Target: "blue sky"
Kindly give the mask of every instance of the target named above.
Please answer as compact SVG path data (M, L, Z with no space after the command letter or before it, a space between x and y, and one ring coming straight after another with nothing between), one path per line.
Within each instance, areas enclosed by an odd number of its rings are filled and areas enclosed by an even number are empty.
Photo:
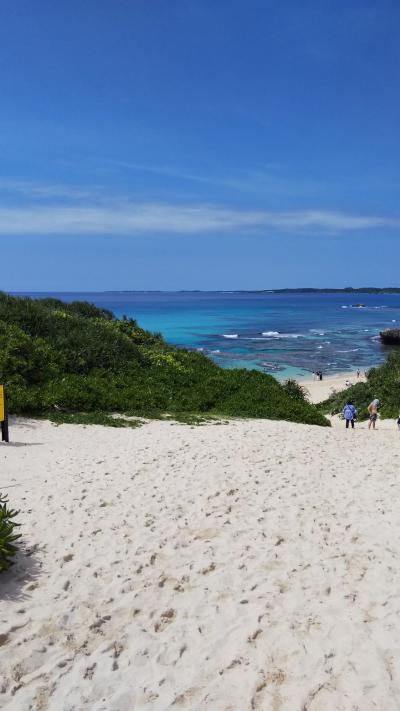
M295 286L400 285L400 145L399 44L400 4L397 0L156 0L39 0L3 0L0 9L0 249L2 268L0 287L7 290L202 289L265 288Z

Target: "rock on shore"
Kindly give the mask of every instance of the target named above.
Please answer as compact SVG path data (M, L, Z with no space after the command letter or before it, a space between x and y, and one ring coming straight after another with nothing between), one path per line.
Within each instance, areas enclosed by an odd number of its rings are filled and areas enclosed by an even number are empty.
M400 345L400 329L391 328L393 329L388 329L379 333L382 341L385 345Z

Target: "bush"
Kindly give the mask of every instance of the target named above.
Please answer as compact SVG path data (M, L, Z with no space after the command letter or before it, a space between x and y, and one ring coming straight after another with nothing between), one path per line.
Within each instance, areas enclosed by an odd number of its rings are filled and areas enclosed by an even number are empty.
M85 302L66 304L56 299L34 300L0 294L0 380L8 383L9 412L32 414L52 412L71 413L118 412L147 417L159 416L163 413L178 414L209 414L282 419L321 425L330 425L317 408L306 400L302 388L291 380L283 387L271 376L255 371L222 369L201 353L192 352L167 345L159 334L152 334L139 327L135 320L124 318L118 321L110 313Z
M316 407L307 402L304 397L300 397L297 389L293 396L291 391L278 383L273 377L256 371L238 370L231 370L232 385L229 395L225 396L215 409L219 414L243 417L256 417L287 420L295 422L325 426L329 426L329 422Z
M287 394L291 396L294 399L301 401L306 401L308 392L306 388L302 386L296 381L292 379L287 379L283 386Z
M17 551L16 541L22 536L14 532L16 527L20 525L13 520L20 512L8 508L8 498L0 493L0 572L7 570L12 565L14 556Z
M39 337L33 338L22 330L18 326L0 321L0 380L3 373L6 380L12 380L16 375L32 383L44 382L58 373L57 355L53 349L44 339Z

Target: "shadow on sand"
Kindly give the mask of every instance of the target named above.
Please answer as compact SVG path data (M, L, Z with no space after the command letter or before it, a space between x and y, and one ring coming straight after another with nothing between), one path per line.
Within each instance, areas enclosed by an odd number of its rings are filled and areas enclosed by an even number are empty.
M30 417L26 417L15 415L11 415L9 418L9 423L10 429L15 426L20 426L26 429L37 429L37 428L43 420L39 419L35 419Z
M15 447L36 446L40 446L44 444L43 442L34 442L15 440L13 437L13 429L15 426L22 427L26 430L35 430L42 421L38 420L25 418L18 416L11 416L9 419L10 439L12 441L8 442L9 443L0 441L0 447ZM18 434L21 436L21 432L19 430Z
M30 591L36 588L38 584L38 579L41 574L43 564L38 554L39 553L38 546L34 546L30 548L21 547L14 559L14 563L9 570L0 574L0 600L18 601L30 599Z
M12 441L10 442L0 442L0 447L18 447L37 446L41 446L45 443L39 442L26 442Z

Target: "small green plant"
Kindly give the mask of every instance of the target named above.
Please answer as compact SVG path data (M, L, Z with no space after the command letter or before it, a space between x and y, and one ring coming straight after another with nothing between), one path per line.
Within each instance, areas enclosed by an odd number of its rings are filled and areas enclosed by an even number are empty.
M17 551L16 541L22 536L14 532L16 528L19 524L14 520L19 512L15 510L8 508L8 497L0 493L0 573L9 569L13 562L12 559Z
M123 416L121 417L103 412L76 412L72 413L64 412L50 412L40 413L36 416L42 419L47 419L57 425L67 424L99 425L117 428L137 428L143 425L143 421L137 418L133 419L129 419Z

